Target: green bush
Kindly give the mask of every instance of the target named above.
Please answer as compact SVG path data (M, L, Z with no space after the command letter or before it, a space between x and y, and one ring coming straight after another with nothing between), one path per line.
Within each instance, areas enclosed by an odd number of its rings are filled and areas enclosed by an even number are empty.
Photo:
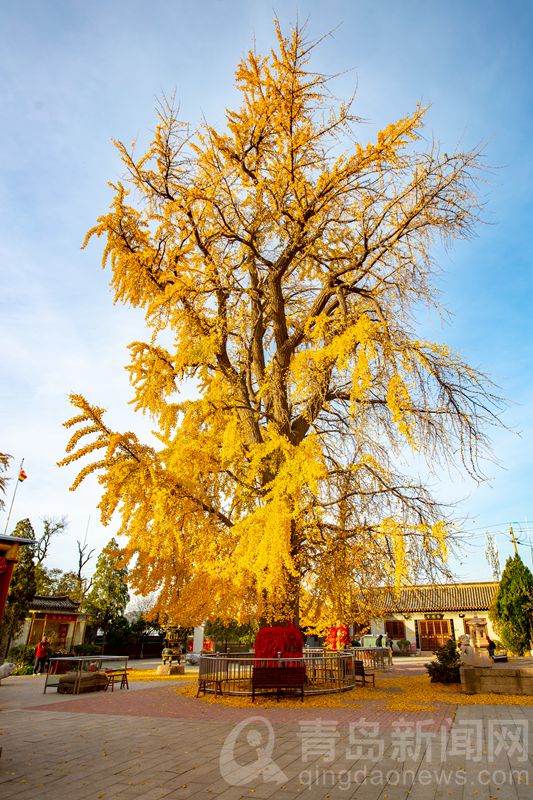
M35 645L18 645L11 648L8 655L8 661L15 663L18 668L28 666L33 667L35 660ZM18 673L22 675L26 673Z
M13 672L12 675L16 676L19 675L28 675L33 674L33 666L29 665L24 665L26 666L21 666L16 668Z
M74 646L73 651L76 656L95 655L101 655L103 649L101 645L91 644L80 644Z
M433 652L437 656L437 660L424 664L431 678L431 682L452 683L460 683L460 674L459 669L461 664L460 655L455 640L451 639L442 647Z
M396 641L396 644L401 655L410 655L410 641L406 639L401 639Z

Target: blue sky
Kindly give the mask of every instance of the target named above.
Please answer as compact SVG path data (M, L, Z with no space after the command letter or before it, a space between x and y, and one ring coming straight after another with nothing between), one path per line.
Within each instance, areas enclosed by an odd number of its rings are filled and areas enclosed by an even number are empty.
M468 360L490 375L512 402L504 421L516 432L496 431L492 443L501 466L488 466L490 482L479 488L458 477L444 478L436 490L445 500L458 501L457 515L468 517L465 527L470 547L456 567L461 579L490 579L481 535L486 527L496 533L502 561L512 550L506 528L510 521L533 522L531 483L533 478L532 271L532 134L533 7L527 2L384 0L380 3L338 0L275 4L261 0L145 1L21 2L0 5L0 95L2 106L0 133L0 353L2 372L0 399L0 449L13 455L11 475L15 477L22 457L29 479L18 487L11 522L28 516L38 529L43 516L68 516L69 532L52 548L50 564L66 569L74 566L77 538L83 538L89 521L89 541L99 550L114 532L99 523L97 483L89 481L74 494L67 491L74 471L56 468L68 437L61 424L70 414L67 396L72 390L109 409L109 420L116 428L146 430L127 407L126 345L139 335L139 318L129 310L113 306L98 243L81 252L84 235L111 200L107 182L119 178L122 169L110 139L145 142L154 124L156 98L176 91L182 118L196 124L203 116L217 126L223 122L225 107L235 102L233 69L254 38L260 52L272 46L274 11L286 29L297 17L309 20L310 36L334 30L315 53L314 68L327 73L341 73L334 86L338 96L348 96L357 88L355 111L366 120L360 138L370 139L378 128L412 111L418 101L431 104L425 135L439 140L444 151L484 144L488 174L482 191L485 223L478 228L477 237L439 254L443 300L454 316L446 328L431 322L428 334L459 349ZM523 558L531 565L530 549L522 548ZM13 481L5 500L10 506ZM0 517L2 533L7 514Z

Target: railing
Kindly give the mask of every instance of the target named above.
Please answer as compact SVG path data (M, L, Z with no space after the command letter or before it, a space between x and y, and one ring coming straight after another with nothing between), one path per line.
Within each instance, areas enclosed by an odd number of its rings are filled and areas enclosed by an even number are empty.
M357 659L362 660L365 668L375 670L385 670L393 666L392 655L392 651L390 647L356 647L351 649Z
M304 666L306 671L306 682L303 694L321 694L345 691L355 687L354 656L351 651L331 651L319 649L314 650L306 649L302 658L257 658L254 653L226 653L204 654L200 655L199 682L205 682L206 691L214 691L217 684L221 686L224 694L237 695L247 695L252 693L252 673L254 666L267 666L273 668L279 667Z
M385 670L389 669L393 666L392 651L391 647L349 647L340 653L353 655L357 660L362 660L365 668L371 670ZM339 652L337 651L325 651L324 648L304 648L304 659L308 655L320 654L324 652Z

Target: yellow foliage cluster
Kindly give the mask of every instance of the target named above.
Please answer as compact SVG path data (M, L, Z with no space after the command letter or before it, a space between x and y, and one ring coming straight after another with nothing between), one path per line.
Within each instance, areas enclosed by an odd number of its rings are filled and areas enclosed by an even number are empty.
M196 131L180 120L171 104L162 102L152 144L140 157L117 142L129 185L115 184L113 204L87 235L104 238L103 264L110 267L115 301L143 309L152 338L131 343L129 370L135 410L151 417L159 447L143 445L133 433L116 433L106 426L102 409L73 394L76 415L66 425L74 431L63 463L85 462L73 487L93 471L102 485L101 513L105 524L118 512L134 591L160 593L153 612L187 626L210 617L280 619L296 615L319 627L364 616L373 600L368 587L413 580L442 566L449 534L443 513L424 482L402 474L399 463L406 450L416 451L432 465L458 454L467 470L477 476L477 456L485 441L479 424L495 410L484 379L445 347L415 338L414 314L422 305L435 306L430 247L434 239L467 236L478 209L471 185L478 167L477 152L440 153L436 144L419 153L424 107L384 128L371 143L358 142L358 120L347 103L334 104L326 77L309 68L313 48L297 27L287 36L277 26L278 46L267 58L250 51L236 69L241 106L227 111L227 126L219 131L204 123ZM194 400L179 395L184 385L196 387Z

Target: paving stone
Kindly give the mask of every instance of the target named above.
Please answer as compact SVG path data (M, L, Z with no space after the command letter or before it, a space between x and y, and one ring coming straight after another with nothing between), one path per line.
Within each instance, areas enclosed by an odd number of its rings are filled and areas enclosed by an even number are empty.
M174 687L160 686L96 697L62 698L40 695L36 683L25 687L15 679L9 690L9 706L0 714L1 743L4 751L0 763L0 800L131 800L152 800L211 797L222 800L238 800L242 798L328 800L487 800L530 800L533 795L533 765L530 752L526 762L503 751L489 763L489 726L493 720L527 722L530 748L533 743L533 709L513 706L458 707L447 706L430 715L387 712L376 702L369 701L361 713L342 709L328 710L275 708L253 713L246 709L201 704L176 694ZM272 725L275 733L274 764L288 776L285 784L266 782L260 774L244 786L232 786L221 776L220 765L255 763L256 754L243 737L232 752L219 757L226 738L237 723L258 715ZM362 717L377 719L386 750L377 764L347 755L349 723ZM331 762L318 752L303 760L300 722L318 719L337 723L339 735L335 745L335 758ZM430 720L427 730L435 734L430 747L421 745L414 757L399 760L394 749L398 722L403 715L413 723ZM484 734L479 762L453 752L453 736L480 720ZM510 779L503 784L485 786L479 776L496 772ZM306 769L322 778L307 785L301 779ZM358 781L353 777L366 766L367 777ZM372 770L381 770L381 779L372 783ZM0 689L0 704L4 698L4 685ZM439 779L446 772L449 781Z

